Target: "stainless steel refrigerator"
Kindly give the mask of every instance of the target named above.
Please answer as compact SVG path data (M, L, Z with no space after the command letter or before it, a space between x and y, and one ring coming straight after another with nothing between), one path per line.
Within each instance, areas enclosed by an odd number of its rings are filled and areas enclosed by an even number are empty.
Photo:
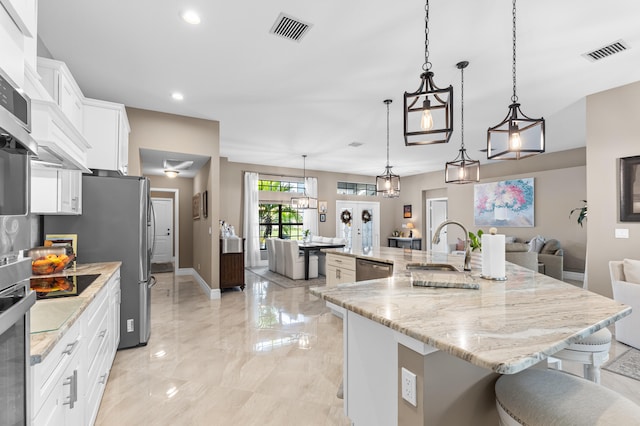
M95 175L84 175L82 181L82 216L44 216L44 234L77 234L77 260L80 264L113 261L121 261L121 293L120 340L118 349L146 345L150 336L150 289L155 283L155 279L150 273L151 258L153 246L154 220L150 198L150 187L148 178L128 176L101 176Z

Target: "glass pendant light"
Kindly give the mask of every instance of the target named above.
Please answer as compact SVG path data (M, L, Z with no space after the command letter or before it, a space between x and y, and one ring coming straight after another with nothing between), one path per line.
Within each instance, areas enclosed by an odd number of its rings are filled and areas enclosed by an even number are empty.
M513 28L512 32L513 48L512 74L513 78L513 94L511 98L512 103L509 107L509 112L503 121L497 125L488 129L487 136L487 158L504 160L509 159L517 160L545 152L545 118L533 119L522 113L516 92L516 0L512 0L512 16Z
M291 197L291 207L294 209L304 210L305 209L318 209L318 202L317 198L312 197L307 194L306 187L306 160L307 154L302 155L303 159L303 184L304 186L303 195L298 197Z
M383 101L387 106L387 161L384 173L376 177L376 192L386 198L395 198L400 196L400 177L392 172L391 171L392 166L389 165L389 106L392 101L390 98Z
M465 184L479 181L480 162L477 160L473 160L467 155L464 143L464 69L469 65L469 61L462 61L455 65L461 72L461 147L458 156L452 161L446 163L445 172L445 182L450 183Z
M433 81L434 73L430 71L432 65L429 61L428 39L429 31L428 27L429 15L429 1L427 0L425 7L425 61L422 67L421 82L417 92L404 92L404 133L405 145L422 145L448 142L453 131L453 90L452 86L442 89L436 86Z

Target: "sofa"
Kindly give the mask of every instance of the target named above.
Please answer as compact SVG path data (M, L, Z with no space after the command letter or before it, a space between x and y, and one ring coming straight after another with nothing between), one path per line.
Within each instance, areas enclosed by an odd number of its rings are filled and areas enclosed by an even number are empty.
M540 272L559 280L563 280L563 251L558 240L554 239L545 240L543 237L537 236L528 242L523 242L513 237L506 237L505 252L505 257L507 261L514 263L532 270Z
M614 300L632 307L632 313L628 316L620 320L615 323L615 336L616 340L636 348L640 350L640 261L628 259L624 259L624 261L610 261L609 266Z

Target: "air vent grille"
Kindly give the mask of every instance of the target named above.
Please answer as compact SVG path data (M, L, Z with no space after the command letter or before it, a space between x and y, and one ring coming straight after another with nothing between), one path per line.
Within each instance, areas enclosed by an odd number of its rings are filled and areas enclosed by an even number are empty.
M276 20L270 31L270 33L280 36L284 38L299 42L311 27L311 24L305 23L293 17L281 13Z
M594 62L624 51L629 48L628 44L622 40L617 41L593 51L585 53L582 56L591 61Z

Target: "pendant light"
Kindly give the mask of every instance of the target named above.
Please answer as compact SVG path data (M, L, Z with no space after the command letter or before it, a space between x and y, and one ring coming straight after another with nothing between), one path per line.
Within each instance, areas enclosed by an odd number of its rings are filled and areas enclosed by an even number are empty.
M303 195L298 197L291 197L291 207L294 209L317 209L318 203L317 198L312 197L307 194L306 187L306 160L307 154L302 155L303 159L303 184L304 186Z
M467 155L464 143L464 69L469 65L469 61L461 61L455 65L461 72L461 147L458 156L452 161L446 163L445 172L445 183L450 183L465 184L479 181L480 162L477 160L473 160Z
M533 119L522 113L516 92L516 0L512 0L512 16L513 58L512 65L513 87L512 103L509 107L509 112L503 121L497 125L488 129L487 136L487 159L513 159L517 160L545 152L545 118Z
M453 131L453 90L452 86L442 89L436 86L433 81L434 73L430 71L432 65L429 61L429 42L428 38L429 32L428 26L429 16L429 1L427 0L425 7L425 61L422 67L421 82L417 92L404 92L404 133L405 145L420 145L442 143L447 143Z
M400 177L392 172L391 171L392 166L389 165L389 106L392 101L390 98L383 101L387 107L387 161L384 173L376 177L376 192L386 198L394 198L399 197L400 191Z

